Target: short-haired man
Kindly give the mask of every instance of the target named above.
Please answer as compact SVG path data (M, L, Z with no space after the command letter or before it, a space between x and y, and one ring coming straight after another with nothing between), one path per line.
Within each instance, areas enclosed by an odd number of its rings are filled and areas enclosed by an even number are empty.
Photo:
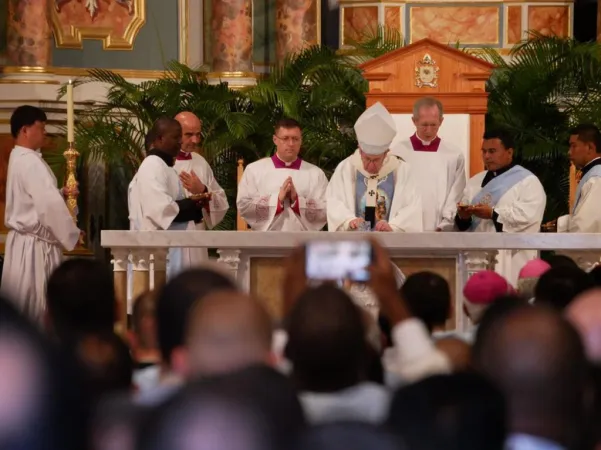
M254 231L320 231L326 223L326 203L325 192L328 185L328 181L323 171L318 167L299 158L302 142L302 131L299 123L292 119L281 119L276 123L273 141L277 149L272 157L262 159L248 165L238 187L237 206L239 213Z
M24 105L17 108L12 115L10 121L12 135L15 140L15 146L11 152L8 164L6 188L5 225L9 230L6 242L4 267L2 275L2 294L15 302L20 309L34 321L41 322L46 308L46 284L50 275L61 263L64 250L72 250L76 245L81 233L74 222L58 188L56 178L40 153L46 135L45 126L47 119L46 115L40 108Z
M402 158L410 164L411 172L415 178L418 190L422 200L424 231L451 231L453 228L456 205L460 199L466 184L465 159L462 153L449 142L440 138L438 132L443 122L443 107L440 101L432 97L422 97L414 103L412 120L416 128L416 132L410 137L402 141L391 149L391 153Z
M569 215L561 216L557 222L557 232L601 233L601 210L598 203L601 198L601 133L595 125L589 124L581 124L571 130L569 142L569 158L576 168L581 171L581 178L578 185L572 210Z
M484 232L535 233L539 232L546 204L546 194L540 181L533 173L519 165L513 164L514 142L509 133L504 130L488 130L483 136L482 153L486 170L475 175L468 181L461 200L457 206L455 224L459 231ZM499 252L496 271L502 275L513 285L517 284L519 271L527 261L537 257L537 251L524 250L518 251L504 250Z

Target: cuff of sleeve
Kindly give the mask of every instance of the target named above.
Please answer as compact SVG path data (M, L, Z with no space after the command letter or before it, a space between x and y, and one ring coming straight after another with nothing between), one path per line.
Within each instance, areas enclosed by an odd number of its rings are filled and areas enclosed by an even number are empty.
M284 206L283 202L278 202L275 214L278 215L283 212L284 208Z
M391 332L392 339L395 349L397 350L399 359L403 361L410 361L421 357L426 353L435 349L434 345L426 327L421 320L415 318L411 318L402 321L394 326Z
M388 222L388 224L394 233L395 232L402 232L403 230L399 227Z
M352 218L343 222L343 224L336 230L334 231L350 231L350 223L356 218Z
M557 219L557 232L568 232L569 228L569 215L563 215Z
M458 230L461 231L467 231L471 226L472 222L472 218L467 219L463 219L458 216L460 215L456 215L454 220Z
M493 209L492 214L492 218L491 218L495 227L496 232L503 232L503 223L498 212Z
M300 216L300 196L291 206L291 208L296 215Z

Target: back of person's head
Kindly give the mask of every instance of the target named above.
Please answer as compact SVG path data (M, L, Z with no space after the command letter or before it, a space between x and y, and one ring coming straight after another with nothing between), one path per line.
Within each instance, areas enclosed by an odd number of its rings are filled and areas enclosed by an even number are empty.
M452 375L439 375L428 378L398 390L393 398L387 423L389 430L403 438L409 449L422 450L488 450L503 449L506 435L506 413L503 395L493 384L480 375L466 372Z
M552 308L526 305L510 309L501 314L483 330L479 330L473 356L475 368L490 378L504 393L507 401L511 432L531 434L556 441L565 445L572 444L577 435L584 416L584 401L588 378L588 368L582 343L576 330Z
M295 450L401 450L411 447L405 447L400 439L377 426L361 422L340 422L336 423L314 426L307 430L301 437L293 448Z
M47 122L47 117L44 111L39 108L29 105L22 105L15 109L15 110L11 116L10 122L11 130L11 134L13 138L17 138L22 128L33 125L36 122Z
M207 450L223 448L234 450L264 450L289 448L288 443L293 442L305 425L302 409L293 386L285 376L266 366L256 366L220 377L205 379L190 383L164 405L144 427L150 432L144 434L141 448L161 450L168 448Z
M203 268L196 268L181 273L167 283L158 293L156 314L159 345L164 365L172 366L172 351L184 346L185 336L188 318L191 310L196 301L200 301L209 294L221 290L235 290L237 285L227 276L211 269Z
M91 400L95 403L107 395L128 391L132 388L133 368L133 360L126 344L116 333L110 332L90 333L80 336L70 344L71 350L81 369L85 387Z
M446 321L450 317L451 299L451 294L448 282L441 276L432 272L425 271L412 274L405 281L400 290L401 295L413 316L421 319L431 333L435 328L444 326Z
M596 287L601 287L601 265L597 265L589 272L589 276Z
M364 379L366 368L366 346L364 322L360 311L346 293L334 286L323 285L318 287L308 289L301 295L292 309L287 320L288 342L286 348L286 355L293 365L293 375L301 390L320 392L333 392L353 385Z
M253 364L267 363L271 360L272 324L268 313L258 301L246 294L231 290L211 293L195 304L191 312L188 322L186 343L189 377L213 376L234 371Z
M51 275L48 281L46 290L49 326L60 340L70 339L74 335L90 332L108 331L113 329L115 318L116 303L112 272L102 263L96 260L75 258L64 261Z
M586 272L579 268L565 266L550 269L541 276L534 290L536 304L545 304L562 311L576 296L594 286L593 282Z
M32 324L4 299L0 298L0 447L4 450L20 450L81 449L85 443L85 431L87 415L87 406L77 390L78 382L76 374L68 371L59 356Z
M587 357L591 363L601 366L601 288L595 288L587 291L576 297L565 310L565 316L570 322L579 332L585 346Z
M577 263L571 258L565 255L559 254L554 254L545 257L544 259L552 268L569 267L578 268Z
M516 295L505 295L507 296L498 297L494 303L484 312L477 328L475 337L474 346L480 345L481 340L480 335L487 333L489 328L506 315L513 311L515 309L529 305L522 298Z

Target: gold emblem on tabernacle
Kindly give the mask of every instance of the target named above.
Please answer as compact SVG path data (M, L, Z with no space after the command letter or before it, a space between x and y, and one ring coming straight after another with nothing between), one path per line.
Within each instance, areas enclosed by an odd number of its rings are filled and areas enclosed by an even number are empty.
M488 193L484 195L479 203L482 205L492 206L492 195L489 193Z
M439 68L429 54L425 54L421 61L416 64L415 71L415 80L417 88L426 87L430 87L434 88L438 86L438 76Z

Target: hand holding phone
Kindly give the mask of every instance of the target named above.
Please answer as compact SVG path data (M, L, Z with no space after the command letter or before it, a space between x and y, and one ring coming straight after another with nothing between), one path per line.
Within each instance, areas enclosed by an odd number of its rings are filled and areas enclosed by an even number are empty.
M307 243L306 248L306 275L308 279L330 281L337 280L349 280L357 282L367 282L369 279L369 273L368 269L373 260L373 250L371 242L367 241L350 241L320 240Z

